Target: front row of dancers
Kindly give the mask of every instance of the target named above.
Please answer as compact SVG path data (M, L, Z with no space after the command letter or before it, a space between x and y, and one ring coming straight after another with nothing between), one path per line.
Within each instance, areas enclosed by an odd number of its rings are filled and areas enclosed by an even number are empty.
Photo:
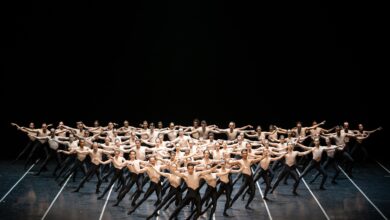
M348 148L350 139L354 138L359 145L372 133L378 130L353 132L336 126L336 133L331 133L324 129L318 129L322 123L309 127L301 127L288 130L277 128L268 132L248 130L235 128L234 124L223 130L215 126L202 126L203 131L210 131L194 137L197 128L191 127L175 126L164 129L131 127L115 129L112 123L105 127L91 128L79 123L77 129L66 126L61 122L57 129L48 130L45 123L41 129L26 128L13 124L20 130L28 134L34 145L33 149L41 147L46 155L40 168L35 174L38 175L46 169L47 162L53 155L58 161L53 174L61 185L73 175L74 179L79 169L85 174L74 192L78 192L95 174L97 178L96 193L100 193L97 199L103 199L109 190L117 183L115 189L117 196L114 206L117 206L135 185L135 189L130 198L132 202L128 214L133 214L154 192L156 195L155 210L149 215L148 219L158 215L160 210L166 210L173 202L177 208L170 214L170 219L176 218L185 205L191 205L192 213L187 217L196 219L210 209L210 219L215 212L218 198L225 193L226 200L222 215L228 216L227 210L242 196L243 201L248 194L249 197L244 208L251 209L250 204L254 198L256 190L255 183L262 178L266 186L263 193L263 199L268 200L268 193L273 193L282 181L290 177L294 179L292 194L298 195L297 190L300 180L314 168L318 171L311 182L313 183L318 176L323 175L319 189L323 190L328 175L325 169L331 165L335 170L331 181L334 185L340 172L339 166L344 165L348 175L352 176L353 159ZM214 134L228 133L228 140L214 140ZM111 176L111 180L101 193L99 189L103 181ZM308 164L299 176L297 164ZM308 136L300 129L305 129L310 132L314 129L319 132ZM239 182L238 190L232 199L233 186ZM274 174L280 168L276 181L271 185ZM312 140L310 146L303 145L309 136ZM205 185L208 186L201 197L200 189ZM63 162L60 153L69 155ZM325 145L321 146L320 138L325 140ZM169 141L164 141L164 135L168 135ZM256 137L257 140L246 139L245 136L252 138ZM277 133L288 134L286 138ZM144 186L149 182L149 186L143 191ZM326 157L323 161L323 152L326 152ZM105 143L97 143L102 138ZM232 132L238 133L232 138ZM31 164L31 156L27 162Z

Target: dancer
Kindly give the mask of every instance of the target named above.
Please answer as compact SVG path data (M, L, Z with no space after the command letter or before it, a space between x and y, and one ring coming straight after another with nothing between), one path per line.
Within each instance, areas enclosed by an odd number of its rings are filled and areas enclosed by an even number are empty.
M187 166L187 173L180 173L177 171L172 173L182 178L183 178L187 185L187 193L185 197L180 204L171 215L169 219L176 219L182 208L190 202L192 201L195 204L196 208L196 213L194 219L196 219L200 216L201 212L201 198L199 192L199 188L200 176L212 172L212 170L196 171L194 166L191 162Z
M100 193L99 192L100 186L102 182L99 169L100 169L100 161L102 161L102 155L105 154L109 156L110 155L114 153L114 151L109 151L97 148L99 146L97 142L94 142L92 145L93 150L89 150L89 155L91 159L91 164L89 169L87 173L78 186L73 192L77 192L83 187L85 182L91 177L95 174L98 180L96 187L96 194Z
M141 169L140 164L142 161L137 159L135 150L131 150L129 154L129 159L127 162L127 167L130 172L130 177L126 185L123 185L117 197L117 202L112 206L118 206L121 201L130 190L134 184L136 184L137 190L134 195L132 206L136 206L136 201L142 192L142 189L144 177L143 173L147 170L145 169Z
M335 173L333 177L331 182L332 184L336 184L336 181L335 181L339 174L341 170L340 170L338 162L335 157L336 151L337 150L343 150L344 146L345 145L340 145L342 146L339 146L335 149L326 151L327 155L326 161L324 162L322 166L325 171L328 167L328 166L332 165L335 171ZM325 138L326 144L328 148L329 148L337 145L331 145L331 141L329 138ZM318 171L314 178L309 182L312 183L313 183L320 174Z
M44 147L43 145L47 144L47 139L45 139L43 138L49 136L50 132L48 129L49 125L45 124L47 123L42 123L42 125L40 129L31 129L23 127L21 128L23 129L30 132L34 132L37 134L36 137L42 137L42 139L40 140L35 141L35 143L30 152L25 163L25 168L31 163L33 155L38 148L39 147ZM43 168L46 169L46 168L47 167Z
M177 171L177 165L173 162L169 167L169 169L171 173L167 173L159 171L152 166L151 167L158 173L168 179L169 185L170 185L170 189L168 193L164 198L162 202L158 205L151 215L150 215L146 218L149 219L157 215L158 211L165 205L173 198L175 198L175 205L177 206L181 203L182 199L181 192L181 186L180 188L181 182L181 178L176 175L172 174L173 173Z
M289 142L287 146L287 153L284 155L285 161L283 169L279 174L275 183L271 191L269 192L272 194L279 184L281 180L289 175L295 180L295 183L293 187L293 191L292 191L294 195L298 195L297 194L296 190L299 182L299 176L296 169L296 157L299 156L303 156L308 154L312 152L313 149L308 150L304 152L294 151L293 152L294 147L293 143Z
M226 168L226 165L231 166L224 160L219 163L220 167L221 166L220 170L219 168L215 174L215 175L219 177L219 188L217 192L216 199L218 199L224 192L226 196L226 200L224 208L223 215L226 217L230 217L227 213L227 208L228 210L231 200L231 196L233 189L233 187L230 180L229 175L233 173L239 173L243 170L243 166L239 169L238 170L234 170L231 168ZM206 212L213 204L211 202L202 213Z
M241 149L241 155L242 159L230 163L231 165L235 165L236 164L243 168L241 172L243 175L244 180L241 185L238 191L234 197L229 207L231 207L234 203L244 191L246 188L250 188L249 189L250 196L245 206L246 209L252 209L249 205L253 199L255 195L255 187L252 174L251 165L261 161L264 157L262 156L258 158L254 159L249 159L248 156L248 151L247 149L243 149L242 151Z
M152 193L155 192L157 197L157 201L156 201L155 205L159 205L162 199L161 198L161 190L160 173L161 169L165 169L167 165L161 165L156 163L156 159L155 156L150 156L149 159L149 164L145 164L146 167L145 167L147 175L148 175L150 180L150 184L142 199L133 207L129 210L127 214L129 215L133 213L143 202L147 200Z
M28 143L18 155L15 160L15 161L19 160L22 155L25 154L30 147L33 146L36 140L37 133L35 132L29 131L21 127L15 123L11 123L11 125L16 127L19 130L27 134L28 138L29 138L29 142ZM29 129L35 130L35 124L32 122L30 122L29 125Z
M127 164L125 160L121 155L120 157L120 152L119 150L115 150L115 156L110 158L109 160L102 162L104 161L98 161L102 164L107 164L111 162L113 165L115 169L114 175L108 185L100 196L97 198L98 200L103 199L105 194L109 191L111 187L115 182L118 179L122 182L123 186L125 181L123 175L123 169L121 169L127 165Z
M303 178L310 170L314 168L323 175L322 182L321 180L320 188L321 190L325 190L324 185L327 178L327 176L326 172L323 168L320 163L322 158L322 154L324 150L327 151L332 150L337 148L339 146L334 146L328 147L320 146L320 142L318 138L317 137L314 141L314 147L309 147L305 146L300 143L296 144L305 150L312 150L313 159L311 160L309 164L301 174L299 177L299 180ZM298 186L299 182L298 183L295 187L294 185L294 192Z
M85 167L82 167L87 156L89 152L89 149L85 148L84 145L85 143L83 139L80 139L78 143L78 148L74 149L69 150L71 151L58 150L58 152L64 153L69 155L72 154L76 154L76 159L72 166L71 167L64 176L63 180L61 182L60 180L59 186L63 186L62 185L66 180L69 176L73 174L74 176L73 175L74 179L78 168L81 168L84 173L86 174Z
M50 130L50 136L42 137L35 137L39 140L46 140L48 145L44 145L43 148L46 157L38 171L33 175L39 175L45 168L49 160L53 155L54 154L57 164L53 172L53 176L55 176L55 174L60 167L62 162L61 161L61 155L57 151L59 147L59 142L58 144L59 139L56 135L58 134L54 128L53 128L51 129ZM59 132L59 133L63 134L61 133L67 132L65 130Z
M264 200L268 200L267 195L268 191L271 189L270 170L270 164L272 161L276 161L280 159L285 156L286 153L284 153L277 157L273 158L270 155L270 154L269 150L264 150L262 159L259 163L260 170L256 173L253 179L254 182L256 182L262 177L266 185L266 187L264 191L263 198Z
M353 132L355 135L356 141L350 152L351 156L353 156L357 149L358 150L360 149L363 153L363 161L367 161L366 160L368 157L368 152L366 148L363 140L367 138L368 138L369 135L378 131L382 130L382 127L377 127L379 128L370 131L364 130L364 128L362 124L359 124L358 126L358 130L354 130Z

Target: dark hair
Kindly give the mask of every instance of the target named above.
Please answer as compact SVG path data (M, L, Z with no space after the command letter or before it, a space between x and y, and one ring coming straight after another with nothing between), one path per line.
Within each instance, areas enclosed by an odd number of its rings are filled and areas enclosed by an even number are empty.
M194 167L194 164L192 163L188 163L187 166L187 168L190 166Z

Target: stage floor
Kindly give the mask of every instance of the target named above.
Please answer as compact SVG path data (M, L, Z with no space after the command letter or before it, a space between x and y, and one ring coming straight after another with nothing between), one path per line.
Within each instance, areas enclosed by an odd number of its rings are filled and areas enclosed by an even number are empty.
M276 191L268 196L271 201L264 201L260 195L259 188L264 189L265 185L260 182L256 185L256 195L254 200L251 204L252 210L244 209L245 202L240 199L228 211L229 217L224 217L222 213L225 202L224 194L220 197L214 219L296 219L390 219L390 161L372 161L362 165L356 164L354 171L354 177L350 179L346 177L344 173L340 174L336 185L330 184L330 177L325 184L326 190L319 190L320 176L314 184L299 183L298 196L292 195L291 191L293 180L289 178L289 185L280 184ZM95 177L82 188L79 193L73 193L80 179L80 174L75 183L71 178L62 189L52 177L50 171L54 169L54 164L49 164L49 172L44 172L39 176L31 175L40 165L34 165L28 173L23 167L23 162L12 163L4 160L0 162L0 219L6 220L60 219L70 220L77 219L97 220L102 219L145 219L154 209L155 198L154 194L131 215L126 215L130 205L129 197L132 193L128 194L118 207L113 207L117 193L113 190L111 194L107 193L104 199L98 201L95 192L96 181ZM157 219L167 219L174 209L174 204L166 211L161 211ZM179 219L184 219L190 212L190 208L186 206L180 214ZM312 178L313 170L305 177L306 183ZM233 192L234 196L241 181L238 181ZM205 213L200 219L207 219L209 213ZM328 171L329 177L333 174L331 167ZM108 182L102 184L101 191L105 188Z

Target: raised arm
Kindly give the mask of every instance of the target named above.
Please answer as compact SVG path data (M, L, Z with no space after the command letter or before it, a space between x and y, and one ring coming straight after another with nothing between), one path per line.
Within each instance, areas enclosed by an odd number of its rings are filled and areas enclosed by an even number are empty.
M338 148L340 147L335 145L333 146L332 146L324 148L325 151L333 150L337 148Z
M217 166L213 166L213 167L207 170L201 171L198 173L201 175L203 175L211 173L216 170Z
M191 153L193 154L190 154L186 156L181 156L180 159L184 159L182 160L187 159L193 157L200 156L196 153Z
M310 127L305 128L308 129L310 129L308 130L313 129L314 129L324 124L325 124L326 121L325 120L320 123L315 125L314 125Z
M305 150L311 150L312 148L313 147L309 147L302 144L297 141L296 145L300 147Z
M114 154L114 151L113 150L109 151L108 150L100 149L102 153L109 155Z
M286 154L287 153L285 153L281 154L281 155L277 157L271 158L271 161L275 161L280 159L284 157Z
M217 134L220 134L222 132L217 128L213 128L215 129L211 129L209 132Z
M24 127L21 127L21 130L24 130L28 132L38 133L40 131L37 129L32 129Z
M280 128L275 126L276 129L273 131L277 131L278 133L287 134L287 129Z
M73 131L77 131L77 129L75 128L70 127L65 125L63 125L63 127L73 132Z
M25 133L33 132L29 129L28 130L24 127L21 127L18 125L14 123L11 123L11 125L17 127L17 129ZM39 132L36 130L34 131L32 131L35 133Z
M252 147L260 147L264 145L257 141L251 141L250 143Z
M370 131L366 131L366 133L371 134L377 131L383 130L382 129L382 127L378 127L377 129Z
M337 134L335 133L326 133L328 134L323 133L323 134L320 135L322 136L331 138L335 138L333 137Z
M313 149L308 150L303 152L298 152L297 155L299 156L303 156L308 154L311 153Z
M331 132L336 129L336 125L335 127L328 129L321 128L323 129L321 129L321 133L327 133Z
M108 164L112 162L112 159L109 159L105 161L97 160L100 162L98 163L104 164Z
M216 129L217 133L228 133L227 129L222 129L216 128L215 131Z
M63 153L68 155L73 154L77 153L76 152L76 150L67 151L61 150L57 150L57 152Z
M23 128L21 127L15 123L11 123L12 126L14 126L19 130L21 130Z
M266 156L261 156L255 159L252 159L251 162L251 164L257 163L264 159L265 157Z
M186 175L177 171L175 171L171 173L173 174L180 177L184 179L188 178L187 177Z
M249 138L256 138L259 136L256 132L256 134L247 134L250 132L244 132L244 135Z
M244 130L248 128L253 128L253 126L251 125L247 125L240 128L236 128L239 130Z

